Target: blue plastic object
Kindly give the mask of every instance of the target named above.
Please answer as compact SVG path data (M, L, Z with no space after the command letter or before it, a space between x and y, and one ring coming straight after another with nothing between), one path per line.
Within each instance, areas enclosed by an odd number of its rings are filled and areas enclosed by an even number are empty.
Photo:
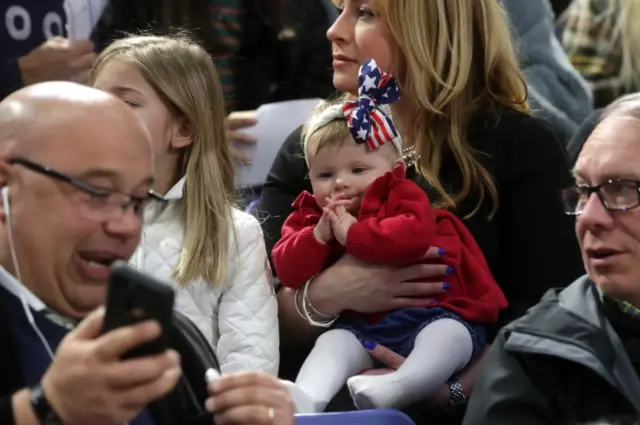
M406 414L396 410L382 409L378 410L369 410L333 413L312 414L296 415L296 425L416 425Z

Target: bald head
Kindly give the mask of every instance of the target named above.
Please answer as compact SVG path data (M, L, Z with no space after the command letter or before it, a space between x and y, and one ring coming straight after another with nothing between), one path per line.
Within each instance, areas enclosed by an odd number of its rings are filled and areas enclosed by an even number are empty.
M614 115L624 115L640 119L640 92L636 92L621 97L609 105L603 112L601 120L603 120L609 116Z
M139 242L142 222L139 210L123 208L129 200L147 198L154 180L152 147L149 135L136 112L119 99L99 90L71 83L54 82L30 86L15 93L0 103L0 187L6 188L7 202L0 202L0 265L15 273L19 268L22 282L51 308L71 317L82 317L104 301L108 268L96 269L96 258L106 253L115 258L130 258ZM8 254L11 243L16 254L16 263ZM5 230L11 228L11 239ZM2 219L11 216L11 222ZM1 211L11 211L10 215Z
M108 127L107 123L124 127L137 134L136 138L149 141L149 137L142 123L129 107L119 99L105 92L79 84L68 82L47 82L26 87L14 93L0 102L0 152L18 155L24 155L35 149L40 149L42 144L47 144L51 147L64 149L64 146L51 146L50 143L72 143L73 141L60 137L51 138L46 136L54 133L64 132L68 129L81 126L89 130L99 127Z

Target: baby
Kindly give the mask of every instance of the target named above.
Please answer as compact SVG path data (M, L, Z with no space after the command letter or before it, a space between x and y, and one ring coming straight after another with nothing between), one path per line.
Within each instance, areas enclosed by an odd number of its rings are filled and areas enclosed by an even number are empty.
M441 249L441 258L450 271L445 293L436 295L432 303L418 308L405 308L373 315L346 312L321 336L300 371L295 383L308 397L311 411L323 411L328 403L346 382L358 408L400 408L424 398L435 391L469 363L486 346L484 324L496 323L499 311L507 307L506 299L492 277L483 255L471 234L457 217L448 211L432 209L427 194L413 182L405 178L405 167L402 155L403 143L391 119L388 104L400 98L395 81L371 60L360 68L359 99L325 107L308 123L304 136L303 149L314 194L303 192L293 204L295 209L283 226L281 239L273 250L273 261L282 285L298 289L346 252L365 262L401 267L422 262L429 248L434 245ZM379 343L408 358L397 371L385 375L367 376L357 374L376 365L367 351Z

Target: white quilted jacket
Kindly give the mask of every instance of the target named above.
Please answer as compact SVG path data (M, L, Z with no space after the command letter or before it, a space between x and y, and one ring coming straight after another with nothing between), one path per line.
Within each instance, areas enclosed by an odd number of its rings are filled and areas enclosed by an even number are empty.
M184 288L172 283L176 293L175 309L193 321L211 344L217 356L223 374L243 370L261 370L276 376L279 365L279 339L277 305L262 232L258 221L248 214L233 208L238 244L236 249L234 238L230 235L230 258L227 278L220 285L214 286L203 280L193 281ZM155 222L146 221L140 245L134 254L131 261L135 267L165 281L172 282L172 273L178 263L183 246L184 234L184 220L176 214L175 202L182 197L183 179L164 196L171 201L169 206Z

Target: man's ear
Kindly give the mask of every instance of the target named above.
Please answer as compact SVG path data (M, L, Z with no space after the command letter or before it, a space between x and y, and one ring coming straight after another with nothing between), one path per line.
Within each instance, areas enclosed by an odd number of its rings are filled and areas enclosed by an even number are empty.
M189 121L184 117L180 117L175 120L174 126L174 132L171 144L171 148L176 149L180 149L188 146L193 143L194 135L194 131L193 127Z

